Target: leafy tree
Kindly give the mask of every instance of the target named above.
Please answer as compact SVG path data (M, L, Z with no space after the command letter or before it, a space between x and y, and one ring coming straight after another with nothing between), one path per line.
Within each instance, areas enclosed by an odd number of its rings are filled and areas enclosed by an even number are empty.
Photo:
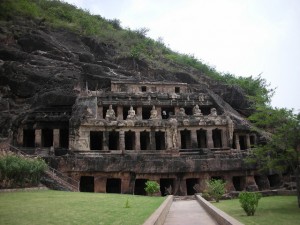
M226 190L225 189L225 184L226 184L223 180L219 179L213 179L207 182L208 187L207 188L207 192L210 196L214 198L216 202L220 202L219 201Z
M274 170L280 173L285 172L291 172L295 175L297 180L298 202L300 208L300 195L299 172L299 162L300 140L300 114L294 114L293 110L290 110L282 108L274 108L267 106L263 107L259 107L256 113L249 117L250 120L255 123L258 127L270 132L270 139L263 144L258 146L253 150L251 155L246 160L248 163L257 163L262 171Z
M255 212L258 205L258 203L262 195L260 194L262 193L246 192L241 192L239 195L239 202L241 203L241 207L243 208L247 215L248 216L253 216Z
M145 190L147 193L148 194L151 196L155 193L157 193L158 192L160 188L159 184L155 181L148 181L144 184L146 185Z

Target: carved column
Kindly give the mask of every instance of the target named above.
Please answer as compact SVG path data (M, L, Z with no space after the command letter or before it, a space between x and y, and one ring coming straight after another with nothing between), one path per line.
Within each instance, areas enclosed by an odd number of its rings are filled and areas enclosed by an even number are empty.
M142 120L143 119L142 116L142 108L140 105L138 108L137 106L136 112L136 116L138 120ZM150 118L146 118L144 119L148 119Z
M229 147L228 144L229 142L228 141L226 129L223 128L221 132L223 133L221 133L222 143L222 147L224 148L225 147Z
M103 150L108 151L109 149L109 132L108 131L104 131L103 134Z
M247 176L246 179L246 190L249 191L258 191L258 187L255 180L254 176Z
M135 134L135 149L136 151L140 151L141 150L140 141L140 131L136 131Z
M237 150L240 150L239 135L240 134L235 134L235 145Z
M209 148L213 148L214 146L212 134L212 128L208 128L207 131L207 147Z
M200 191L203 192L207 189L207 182L210 178L209 174L205 173L203 174L201 174L199 184Z
M224 179L226 183L225 187L227 192L234 191L235 191L235 188L233 184L232 177L231 175L224 175Z
M192 129L191 132L191 138L192 144L192 148L198 148L197 134L197 130L196 129Z
M18 128L17 135L17 145L20 146L24 146L23 140L25 139L23 138L24 132L22 128Z
M177 150L182 148L181 143L181 135L180 130L177 129L176 133L177 131L177 146L176 144Z
M60 139L60 130L58 129L53 129L53 146L54 148L58 148L60 145L60 141L59 143Z
M150 131L150 150L156 150L156 144L155 135L155 131L156 130L152 129Z
M35 146L37 147L41 147L42 142L42 138L41 137L42 133L41 129L36 129L35 132Z
M246 134L246 146L247 144L246 149L251 149L250 136L249 134Z
M119 147L122 152L126 151L125 150L125 132L124 131L120 131L119 134Z
M176 106L174 108L174 114L177 115L180 111L180 107Z
M161 111L161 107L156 107L157 113L159 119L162 119Z
M106 184L107 178L104 178L100 176L98 177L94 177L94 192L103 193L107 192L106 191Z
M101 119L106 117L105 116L103 113L103 106L99 106L98 109L97 119Z
M117 106L117 119L119 120L123 120L123 106ZM125 117L124 119L126 119Z

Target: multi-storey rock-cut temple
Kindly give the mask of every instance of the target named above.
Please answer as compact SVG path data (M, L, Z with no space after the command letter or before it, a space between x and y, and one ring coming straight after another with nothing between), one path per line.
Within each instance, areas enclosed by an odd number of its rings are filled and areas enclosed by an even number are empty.
M111 81L110 89L91 91L87 88L83 90L78 90L77 99L71 110L61 106L56 108L44 109L39 112L34 112L18 130L16 141L18 145L24 148L34 147L42 151L49 149L48 162L59 170L79 181L81 191L145 194L144 185L147 180L155 180L160 184L161 194L191 195L198 191L205 191L207 180L214 178L226 181L228 191L235 190L239 191L244 189L259 190L266 189L276 182L276 177L260 175L254 167L244 163L243 158L251 148L258 140L258 134L251 131L249 125L235 114L225 110L216 96L207 91L186 83L160 82Z

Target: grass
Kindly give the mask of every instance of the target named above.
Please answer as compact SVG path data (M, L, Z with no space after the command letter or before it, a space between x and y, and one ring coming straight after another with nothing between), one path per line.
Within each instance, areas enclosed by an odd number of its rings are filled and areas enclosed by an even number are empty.
M160 197L154 197L114 194L86 193L55 191L33 191L31 192L22 192L0 193L0 224L18 225L53 224L73 224L71 225L79 224L81 225L86 224L90 225L94 224L103 225L127 225L142 224L166 198ZM126 207L127 199L129 207Z
M289 225L295 225L300 224L300 209L297 204L297 196L273 196L271 197L264 197L260 199L257 209L254 216L247 216L241 207L238 199L230 200L225 200L218 203L212 203L217 207L235 218L241 222L247 225L280 225L284 224Z

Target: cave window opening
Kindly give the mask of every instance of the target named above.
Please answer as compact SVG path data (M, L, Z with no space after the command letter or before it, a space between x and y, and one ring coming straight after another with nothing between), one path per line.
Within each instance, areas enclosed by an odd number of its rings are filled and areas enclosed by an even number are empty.
M155 138L156 146L156 150L164 150L165 148L165 132L159 131L157 132L155 132Z
M260 191L266 189L267 189L267 185L266 185L264 180L262 176L259 175L255 175L254 178L257 185Z
M53 146L53 129L42 129L42 147L49 147Z
M142 119L145 120L149 119L151 115L151 113L152 107L143 107L142 110Z
M147 182L147 179L136 179L135 181L134 194L137 195L146 195L145 187L146 187L145 183Z
M108 104L107 106L103 106L103 117L105 120L107 109L108 111L109 107ZM117 112L116 107L112 106L112 110L113 109L115 113L115 117L119 116L117 114Z
M181 149L190 149L191 147L191 131L189 130L182 130L181 132L180 130L181 140Z
M99 131L91 131L90 134L90 150L103 150L103 132Z
M186 179L186 183L187 195L193 195L197 192L196 191L194 187L195 187L195 185L199 184L199 179L195 178L188 178L190 179Z
M239 139L240 149L242 150L246 150L247 149L246 140L246 136L244 135L239 135Z
M63 148L68 148L69 146L69 129L60 129L59 134L59 139L60 147Z
M186 115L193 115L193 107L185 107L185 111Z
M168 178L161 178L160 181L160 191L162 196L164 196L168 195L173 194L174 183L174 179ZM169 193L170 192L172 193Z
M274 175L269 175L267 176L269 181L270 187L272 188L276 187L279 187L281 183L280 178L281 177L277 174L272 174Z
M175 93L180 93L180 87L175 87Z
M128 132L125 132L125 150L134 150L135 144L135 132L130 131L126 131Z
M117 178L108 178L106 184L106 193L121 193L121 179Z
M92 176L81 176L80 181L80 192L94 192L94 177Z
M175 111L174 112L174 107L162 107L161 112L162 119L167 119L171 116L174 115Z
M245 186L245 177L239 176L233 176L232 179L233 184L236 191L240 191L244 190Z
M140 142L141 150L150 150L150 132L144 131L140 133Z
M141 90L142 92L146 92L147 91L147 87L145 86L141 86Z
M210 108L208 107L201 107L200 110L201 108L201 113L204 115L209 115L210 113Z
M255 139L255 135L250 135L250 143L251 147L254 147L256 143L254 142L256 142Z
M197 130L197 136L198 148L207 148L207 134L206 130L200 129L201 130Z
M35 147L35 130L33 129L24 129L23 132L23 147Z
M222 146L222 134L221 130L217 129L214 129L212 132L214 147L215 148L221 148Z
M119 132L115 131L111 131L110 133L109 131L109 150L118 150L119 148Z

